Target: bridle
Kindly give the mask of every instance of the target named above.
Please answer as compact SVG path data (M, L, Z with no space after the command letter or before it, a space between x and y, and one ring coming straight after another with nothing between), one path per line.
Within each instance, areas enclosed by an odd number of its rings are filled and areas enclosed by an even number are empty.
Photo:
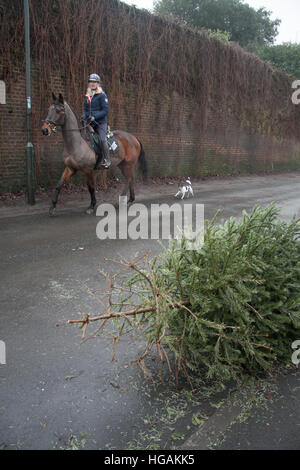
M47 124L48 124L50 132L49 135L50 136L53 131L55 133L57 130L57 126L60 124L58 124L53 121L49 119L45 119L47 120L43 120L41 121ZM75 129L65 129L65 131L79 131L87 128L90 124L90 123L87 124L81 127L79 127Z
M43 122L47 124L48 124L50 132L49 135L50 136L53 131L55 133L57 130L57 124L53 121L49 119L48 119L41 121Z

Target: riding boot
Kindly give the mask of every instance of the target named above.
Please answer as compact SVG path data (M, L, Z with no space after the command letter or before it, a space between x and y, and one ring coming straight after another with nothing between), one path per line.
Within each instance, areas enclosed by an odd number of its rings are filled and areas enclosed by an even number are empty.
M111 162L109 154L109 149L108 145L106 141L102 141L103 161L102 159L101 163L101 167L102 166L106 169L110 168Z

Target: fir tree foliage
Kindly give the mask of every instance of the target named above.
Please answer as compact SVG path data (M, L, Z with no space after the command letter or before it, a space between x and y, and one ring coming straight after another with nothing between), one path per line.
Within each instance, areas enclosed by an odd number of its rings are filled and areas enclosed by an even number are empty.
M237 377L246 372L271 369L277 363L290 360L292 352L291 345L293 341L300 338L300 245L298 240L300 227L295 217L289 224L279 218L279 211L273 204L265 208L256 206L250 214L244 211L240 219L232 218L221 224L217 224L217 217L207 222L203 247L196 250L187 250L187 240L171 241L160 257L156 257L143 269L138 269L128 282L140 299L139 307L153 307L152 312L147 312L130 319L125 317L122 324L117 319L118 327L122 329L127 322L140 333L142 329L148 341L142 361L154 345L162 358L170 363L169 356L170 350L174 353L177 370L191 370L210 378L217 378L224 381Z

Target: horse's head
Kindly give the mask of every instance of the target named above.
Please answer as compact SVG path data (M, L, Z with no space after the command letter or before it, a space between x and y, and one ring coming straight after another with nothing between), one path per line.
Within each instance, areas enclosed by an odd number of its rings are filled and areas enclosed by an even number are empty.
M42 127L42 131L43 135L50 136L52 132L55 132L58 125L62 126L65 121L65 113L64 98L60 92L58 99L53 92L52 94L53 100L52 104L49 108L47 117L44 122Z

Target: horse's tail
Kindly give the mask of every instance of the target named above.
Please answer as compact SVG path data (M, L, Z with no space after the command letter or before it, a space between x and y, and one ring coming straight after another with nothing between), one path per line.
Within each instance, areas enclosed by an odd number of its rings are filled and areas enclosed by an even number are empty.
M140 153L138 159L139 163L139 167L141 171L143 180L146 184L148 181L148 169L147 162L145 156L145 152L142 143L137 139L139 143L141 148Z

